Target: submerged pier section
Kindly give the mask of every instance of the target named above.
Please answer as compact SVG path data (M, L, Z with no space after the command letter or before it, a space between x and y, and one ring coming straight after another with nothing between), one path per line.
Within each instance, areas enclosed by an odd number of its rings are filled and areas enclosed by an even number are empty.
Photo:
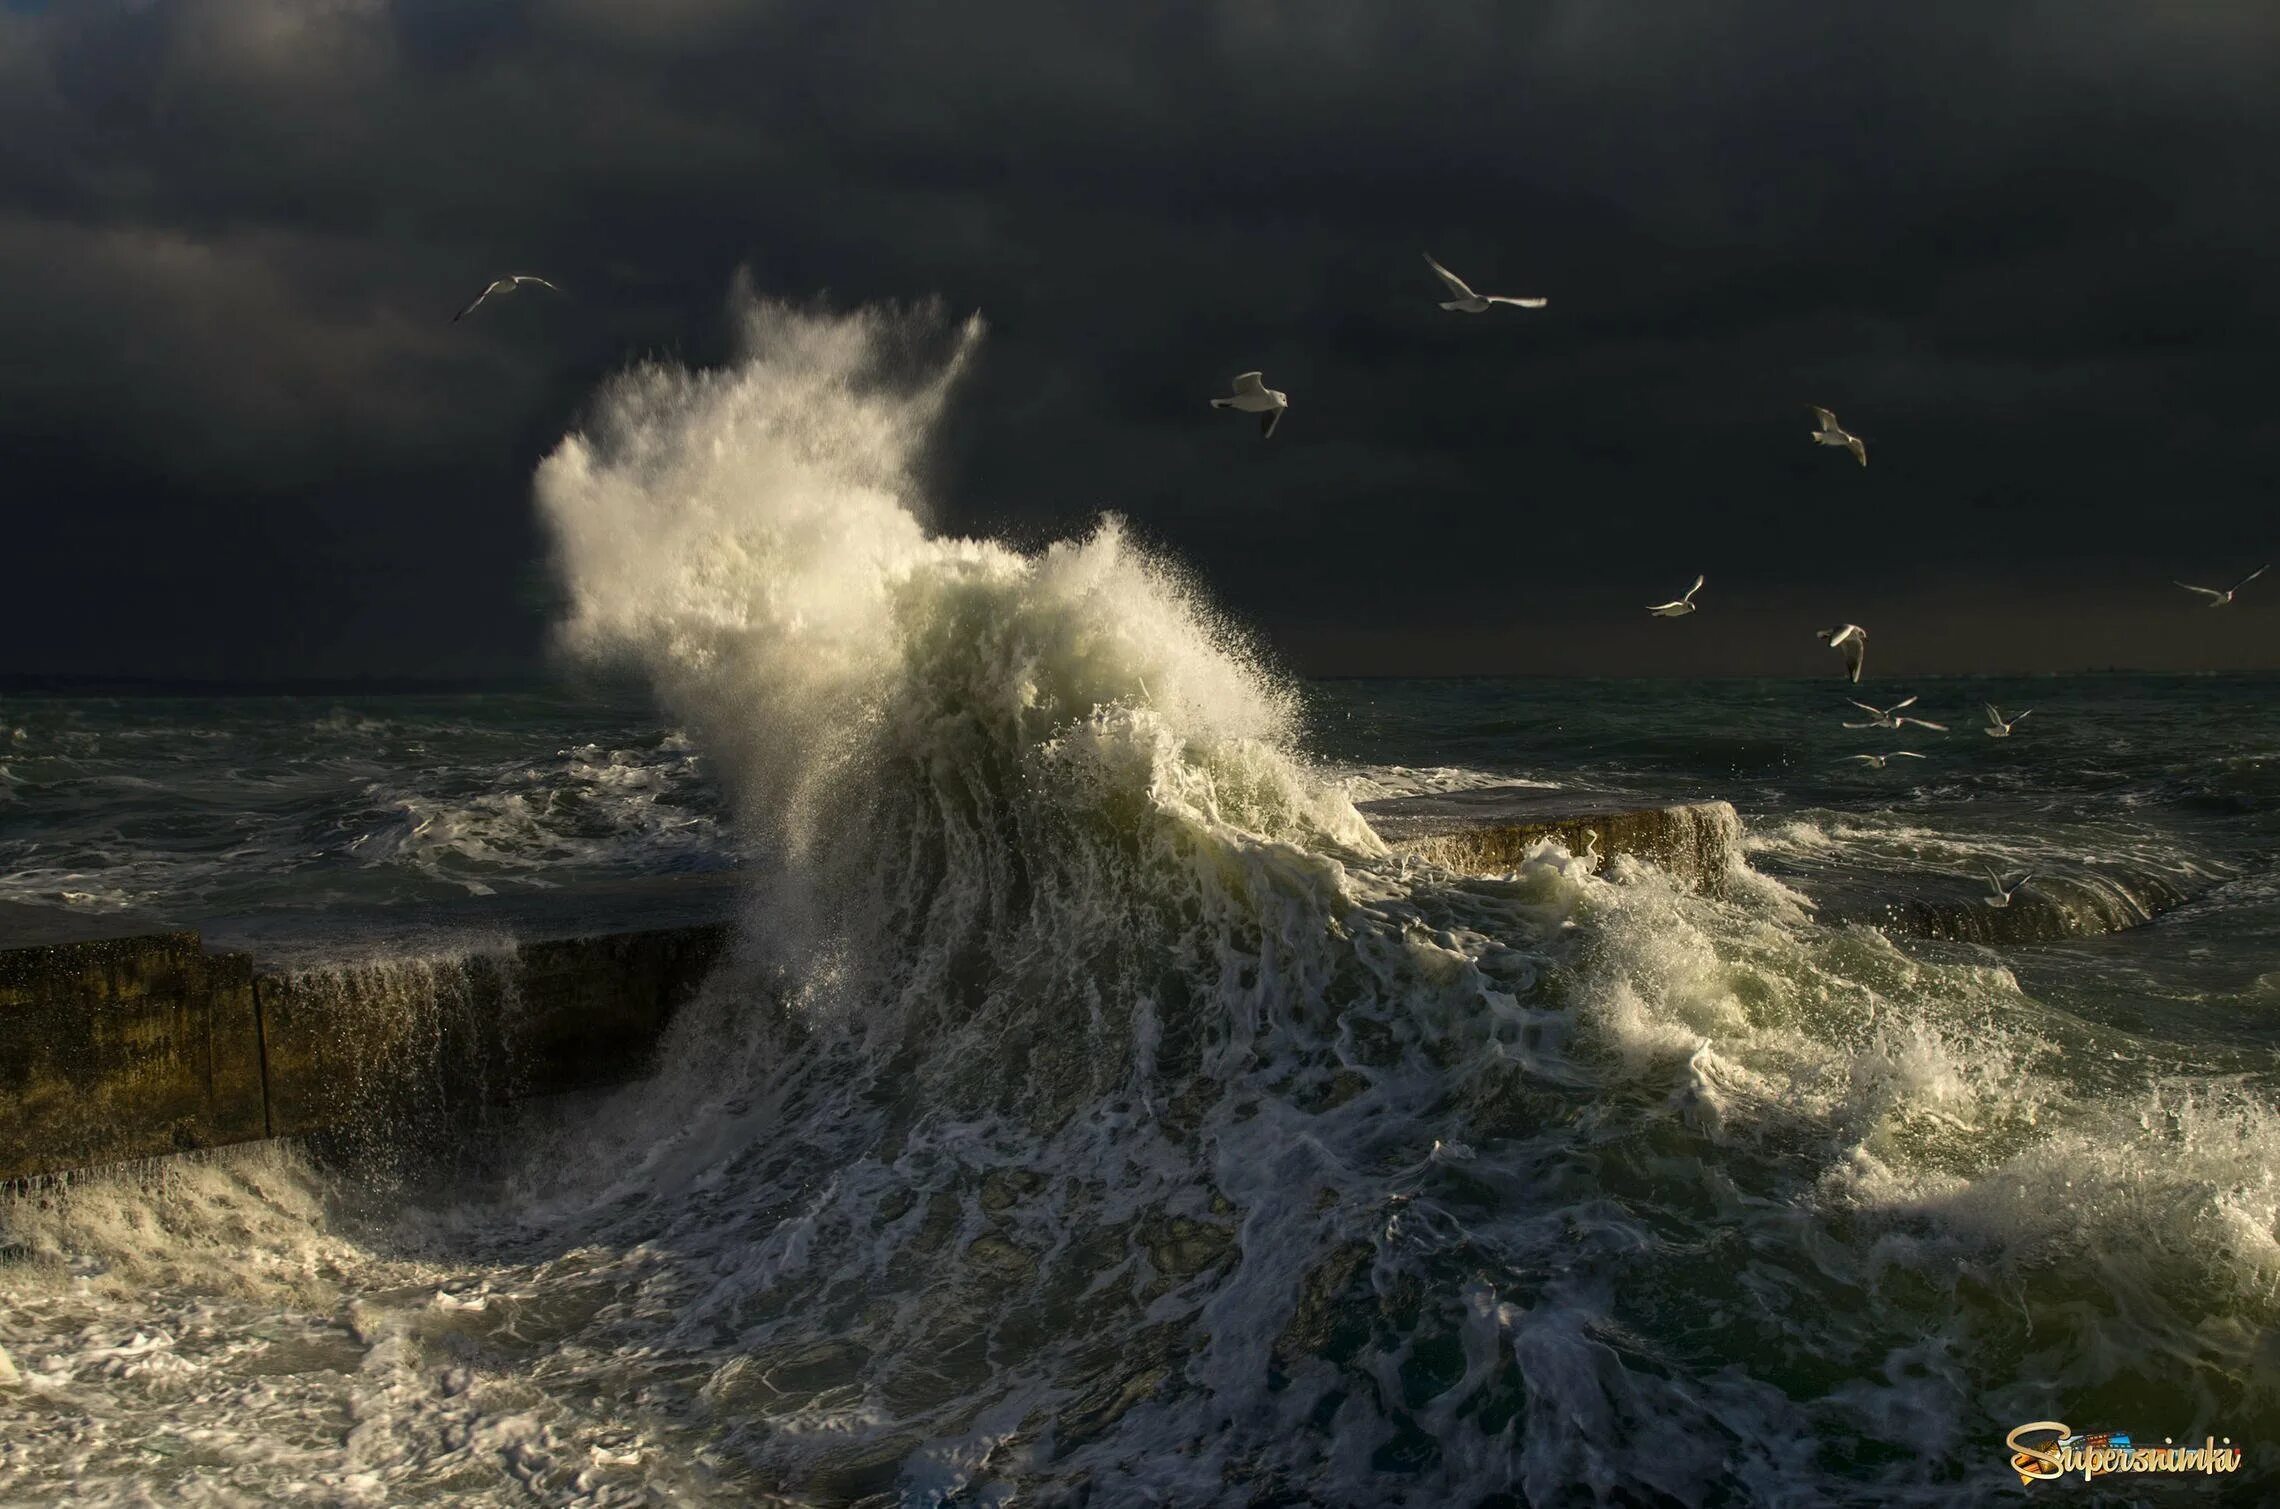
M1501 873L1516 868L1537 844L1552 839L1577 856L1592 851L1605 858L1628 855L1657 866L1683 885L1713 894L1722 894L1729 869L1738 862L1741 826L1734 808L1723 801L1642 807L1611 801L1579 801L1571 795L1532 787L1502 786L1450 793L1365 802L1360 809L1387 843L1455 870Z

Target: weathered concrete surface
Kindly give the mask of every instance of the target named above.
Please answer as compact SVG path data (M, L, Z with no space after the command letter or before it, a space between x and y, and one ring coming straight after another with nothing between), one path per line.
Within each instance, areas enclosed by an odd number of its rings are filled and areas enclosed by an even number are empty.
M630 1080L643 1074L673 1011L697 989L728 941L724 924L511 945L497 951L309 968L259 979L260 1006L268 1045L269 1116L276 1136L344 1126L369 1131L406 1117L446 1115L526 1097Z
M206 955L193 932L30 947L0 952L0 1179L262 1138L265 1127L260 1035L250 960L241 955Z
M1584 799L1531 787L1500 787L1363 803L1361 810L1387 843L1454 869L1493 874L1514 869L1536 843L1552 838L1577 855L1595 847L1602 857L1628 855L1656 865L1682 884L1713 893L1720 891L1738 850L1741 824L1732 806L1722 802L1634 808L1615 802Z
M645 1072L673 1012L696 991L729 942L725 923L496 946L479 951L256 975L250 955L206 952L192 932L0 950L0 1181L263 1138L336 1130L367 1139L511 1100L631 1080Z

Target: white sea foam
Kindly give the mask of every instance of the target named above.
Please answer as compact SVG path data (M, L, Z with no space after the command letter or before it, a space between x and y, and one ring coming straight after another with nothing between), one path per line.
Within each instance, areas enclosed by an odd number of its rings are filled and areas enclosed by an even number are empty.
M976 336L920 314L828 315L744 302L745 355L718 373L645 366L614 384L539 473L569 603L568 646L640 665L731 795L755 893L741 953L677 1019L656 1081L571 1108L501 1150L493 1182L378 1202L294 1166L154 1195L90 1184L6 1215L22 1251L0 1335L53 1431L0 1387L1 1461L37 1488L78 1478L89 1501L303 1494L325 1502L908 1502L1445 1503L1581 1492L1605 1502L1952 1502L1973 1497L1989 1410L2046 1411L2022 1379L2060 1369L2110 1383L2126 1344L2192 1360L2200 1405L2247 1415L2258 1328L2272 1322L2270 1129L2252 1089L2146 1095L2119 1067L2073 1073L2094 1035L2038 1005L2007 968L1916 957L1869 928L1820 926L1795 892L1741 866L1705 895L1631 859L1597 869L1546 843L1505 876L1466 875L1387 853L1352 807L1353 785L1297 753L1293 702L1184 578L1109 522L1032 553L929 533L914 479ZM653 777L596 749L574 755L592 788L647 793ZM2067 1169L2087 1169L2098 1219L2033 1197ZM2222 1299L2164 1309L2136 1301L2193 1284ZM194 1441L161 1463L136 1441ZM220 1263L223 1231L260 1258ZM2133 1263L2112 1304L2084 1302Z
M1557 790L1561 783L1506 773L1450 766L1416 767L1397 765L1365 765L1343 773L1348 795L1356 802L1507 787Z

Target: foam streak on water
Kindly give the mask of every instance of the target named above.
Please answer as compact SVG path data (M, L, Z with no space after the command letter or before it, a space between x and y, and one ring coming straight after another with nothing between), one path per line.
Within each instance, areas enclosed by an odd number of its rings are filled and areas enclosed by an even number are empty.
M566 1109L503 1140L492 1179L406 1193L265 1152L10 1207L0 1492L92 1502L817 1503L1962 1503L2002 1498L2001 1433L2023 1420L2278 1443L2279 1127L2263 1069L2162 1055L2038 1001L2001 962L1815 918L1807 895L1743 862L1709 895L1628 859L1601 868L1546 844L1508 875L1467 875L1386 852L1336 779L1297 754L1294 702L1180 577L1109 523L1035 554L928 532L913 482L977 332L878 310L841 318L745 302L746 357L717 373L645 367L616 382L538 476L580 653L636 664L726 782L754 875L741 950L676 1024L657 1080ZM1464 772L1408 770L1421 789L1463 789Z

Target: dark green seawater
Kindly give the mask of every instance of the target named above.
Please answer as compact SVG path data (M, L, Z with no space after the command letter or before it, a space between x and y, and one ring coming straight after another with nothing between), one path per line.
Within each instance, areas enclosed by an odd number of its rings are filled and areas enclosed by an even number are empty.
M171 923L291 959L390 958L407 994L448 964L452 919L493 934L652 915L662 894L754 919L752 955L688 1010L650 1083L489 1128L479 1171L440 1184L269 1149L14 1200L0 1211L0 1501L31 1503L1883 1504L2271 1502L2280 1482L2280 676L1732 681L1426 680L1307 683L1295 764L1192 710L1157 665L1077 696L1052 681L1021 705L946 690L817 788L800 828L738 819L715 747L634 702L534 693L333 698L0 698L0 927L16 939ZM1462 876L1379 852L1343 806L1521 784L1588 801L1730 803L1739 818L1721 890L1548 849L1507 876ZM2019 1485L2002 1437L2031 1420L2245 1450L2235 1476ZM1937 729L1842 726L1908 694ZM1987 871L2031 875L2008 908L1987 907ZM2032 715L1989 738L1982 704Z

